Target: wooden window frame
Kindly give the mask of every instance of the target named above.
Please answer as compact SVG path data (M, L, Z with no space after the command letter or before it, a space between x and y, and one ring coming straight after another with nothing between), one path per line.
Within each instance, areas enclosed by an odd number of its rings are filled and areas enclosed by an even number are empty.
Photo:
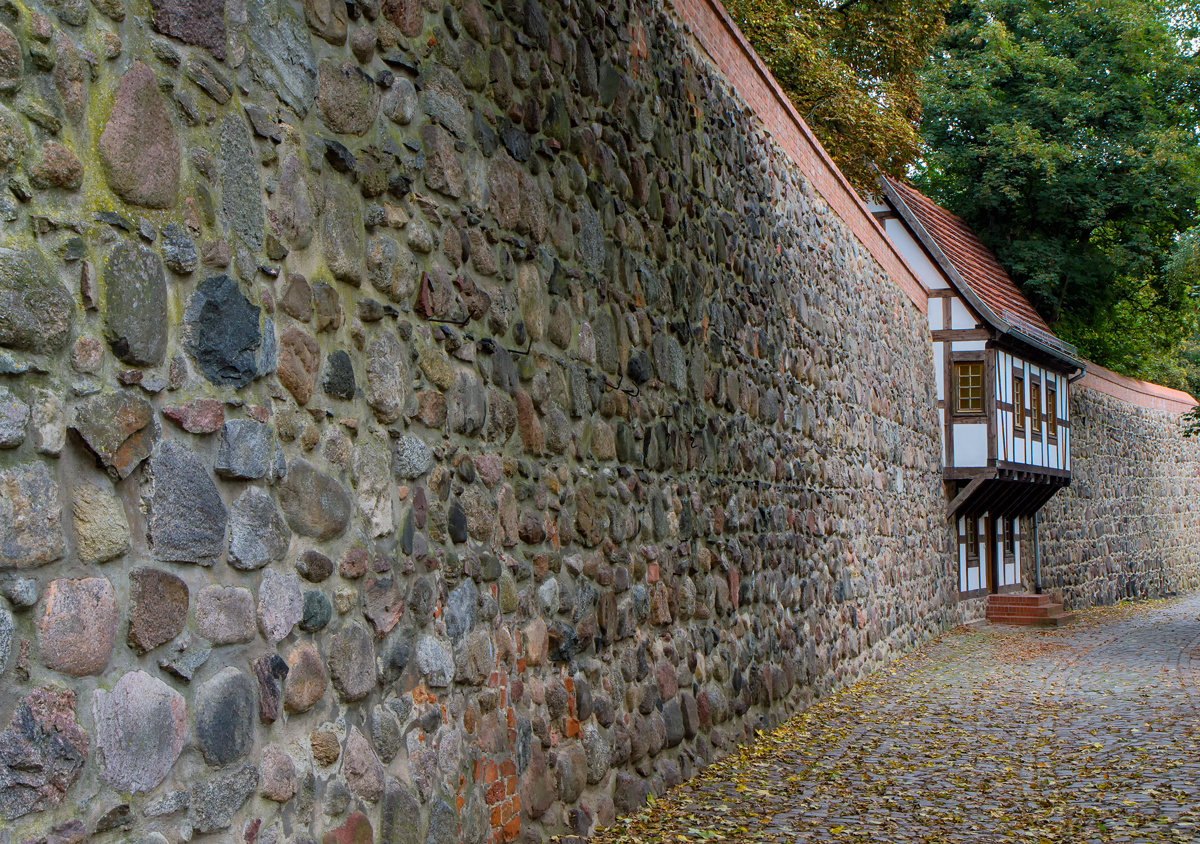
M1003 520L1003 547L1006 560L1015 558L1016 536L1016 529L1013 517L1009 517Z
M1047 439L1051 441L1057 441L1058 437L1057 394L1057 384L1053 378L1046 383L1044 390L1047 410L1046 418L1047 428Z
M952 388L951 411L954 417L963 417L976 418L985 416L987 411L987 368L986 361L982 358L973 358L962 360L953 360L951 369L952 379ZM969 366L979 366L979 408L963 410L961 400L961 382L960 369Z
M979 518L973 516L965 517L966 562L967 568L980 568Z
M1029 402L1030 410L1030 426L1032 438L1040 443L1043 437L1042 430L1043 414L1042 410L1043 392L1041 379L1031 377Z
M1019 373L1014 371L1012 376L1011 401L1013 416L1014 431L1018 431L1024 434L1027 429L1025 406L1025 380L1023 371Z

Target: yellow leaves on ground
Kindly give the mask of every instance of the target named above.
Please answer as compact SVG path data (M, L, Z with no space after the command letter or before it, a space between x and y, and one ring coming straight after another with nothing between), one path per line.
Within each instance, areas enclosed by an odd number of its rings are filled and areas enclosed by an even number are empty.
M754 744L740 749L592 840L602 844L661 844L679 841L884 843L1016 840L1038 844L1075 844L1080 841L1180 842L1200 840L1200 785L1190 773L1197 759L1200 691L1163 674L1183 648L1160 640L1174 630L1190 644L1200 636L1200 598L1103 608L1084 612L1074 629L1047 631L997 628L949 633L860 683L824 697L771 733L758 733ZM1193 629L1178 628L1179 617L1187 617Z

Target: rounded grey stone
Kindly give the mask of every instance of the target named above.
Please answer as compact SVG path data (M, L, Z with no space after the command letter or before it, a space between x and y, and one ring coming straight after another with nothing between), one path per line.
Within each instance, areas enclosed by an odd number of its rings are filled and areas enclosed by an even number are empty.
M45 259L39 251L0 247L0 347L45 354L60 349L70 338L75 312L73 298L52 274Z
M197 456L185 447L169 441L158 444L148 463L148 486L144 494L149 513L149 531L152 555L156 560L211 565L224 551L228 512L214 483Z
M409 125L416 115L418 103L417 93L412 81L402 75L395 79L392 86L383 96L381 105L384 112L390 120L400 125Z
M253 596L248 589L237 587L224 587L214 583L203 588L196 594L195 615L197 631L201 637L216 645L249 642L255 638L254 603Z
M121 360L135 366L157 366L165 359L169 325L166 280L163 265L157 254L147 246L124 240L111 251L105 266L105 337L115 355Z
M142 671L122 675L110 692L100 689L93 692L93 711L96 728L96 742L101 754L103 776L109 786L120 792L145 792L154 789L166 778L182 749L187 736L186 702L182 696L161 681Z
M375 658L371 636L358 624L350 623L335 635L331 644L328 658L331 682L343 701L350 702L363 699L376 687Z
M35 605L38 599L39 593L37 581L32 578L15 578L4 585L4 594L17 610L27 609Z
M352 501L342 486L332 478L317 471L304 460L298 459L289 463L286 478L279 486L279 500L289 526L298 534L323 540L333 539L341 535L348 525L352 506Z
M11 649L15 627L12 614L5 608L0 605L0 678L4 675Z
M230 507L230 533L229 564L236 569L247 571L259 569L271 563L283 560L287 553L292 534L269 494L255 487L249 487Z
M262 206L262 189L259 178L259 167L254 155L254 142L248 126L240 116L228 115L222 123L220 137L223 163L221 192L223 209L233 232L248 249L256 252L262 248L265 238L265 218Z
M320 590L309 590L304 592L303 599L302 615L299 625L300 629L308 633L316 632L324 628L332 618L332 604L328 596Z
M162 249L165 266L176 274L185 275L194 271L198 265L198 255L195 245L182 228L174 224L167 224L161 229L162 239Z
M0 387L0 449L16 448L25 440L27 424L31 415L30 407L14 395L6 388Z
M451 644L445 640L426 635L419 642L417 648L417 661L419 670L432 688L443 688L449 685L454 678L455 670L453 651Z
M263 341L260 323L260 309L245 297L236 281L226 275L207 278L200 283L189 299L184 315L184 343L189 353L207 380L216 385L236 389L246 386L258 375L258 351Z
M251 419L236 419L225 422L222 428L220 444L214 468L217 474L226 478L248 480L263 478L270 469L274 450L274 436L269 426Z
M458 816L454 809L444 800L439 800L430 808L429 825L426 837L426 844L457 844L460 840L458 829Z
M456 644L475 627L477 619L478 591L473 580L464 581L448 595L445 620L447 636Z
M0 469L0 568L32 568L61 559L65 551L65 541L62 526L62 510L59 497L59 486L45 463L40 461L17 465L8 469Z
M248 675L232 667L226 667L198 688L195 699L195 734L197 744L206 762L214 766L225 766L248 754L253 742L255 699L253 682Z
M343 350L338 350L327 356L323 386L324 392L332 397L348 401L353 399L356 391L356 384L353 366L350 356Z
M194 785L188 796L188 820L194 831L203 833L220 831L230 827L238 810L259 787L259 774L256 766L245 766L238 770L215 775Z
M249 41L253 49L248 51L249 64L255 76L301 117L306 116L316 97L318 84L316 64L312 42L304 22L288 4L281 4L267 0L255 0L247 3Z
M408 480L419 478L430 470L433 466L433 453L422 440L412 436L402 436L397 443L395 451L394 472L398 478Z
M303 600L299 578L295 572L279 573L268 568L263 574L258 595L258 619L260 628L269 642L274 643L280 641L288 636L295 625L300 622L303 612Z
M460 370L456 373L454 382L447 396L447 419L452 431L471 437L475 436L483 429L487 414L487 401L485 388L478 374L472 370Z

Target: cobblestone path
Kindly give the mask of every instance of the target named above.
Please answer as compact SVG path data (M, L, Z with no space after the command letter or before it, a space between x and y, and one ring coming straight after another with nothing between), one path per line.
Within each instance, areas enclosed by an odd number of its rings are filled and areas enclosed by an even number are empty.
M949 633L867 681L822 700L739 755L713 765L631 821L601 834L601 842L704 840L795 842L1151 842L1200 841L1200 671L1200 595L1181 599L1092 610L1064 630L994 627Z

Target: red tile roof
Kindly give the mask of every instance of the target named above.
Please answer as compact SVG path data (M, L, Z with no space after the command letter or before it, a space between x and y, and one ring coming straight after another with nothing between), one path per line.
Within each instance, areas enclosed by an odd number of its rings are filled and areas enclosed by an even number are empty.
M997 261L994 255L979 239L963 220L942 208L912 187L888 178L888 184L901 199L972 291L996 316L1021 330L1023 322L1037 331L1053 335L1050 329Z

